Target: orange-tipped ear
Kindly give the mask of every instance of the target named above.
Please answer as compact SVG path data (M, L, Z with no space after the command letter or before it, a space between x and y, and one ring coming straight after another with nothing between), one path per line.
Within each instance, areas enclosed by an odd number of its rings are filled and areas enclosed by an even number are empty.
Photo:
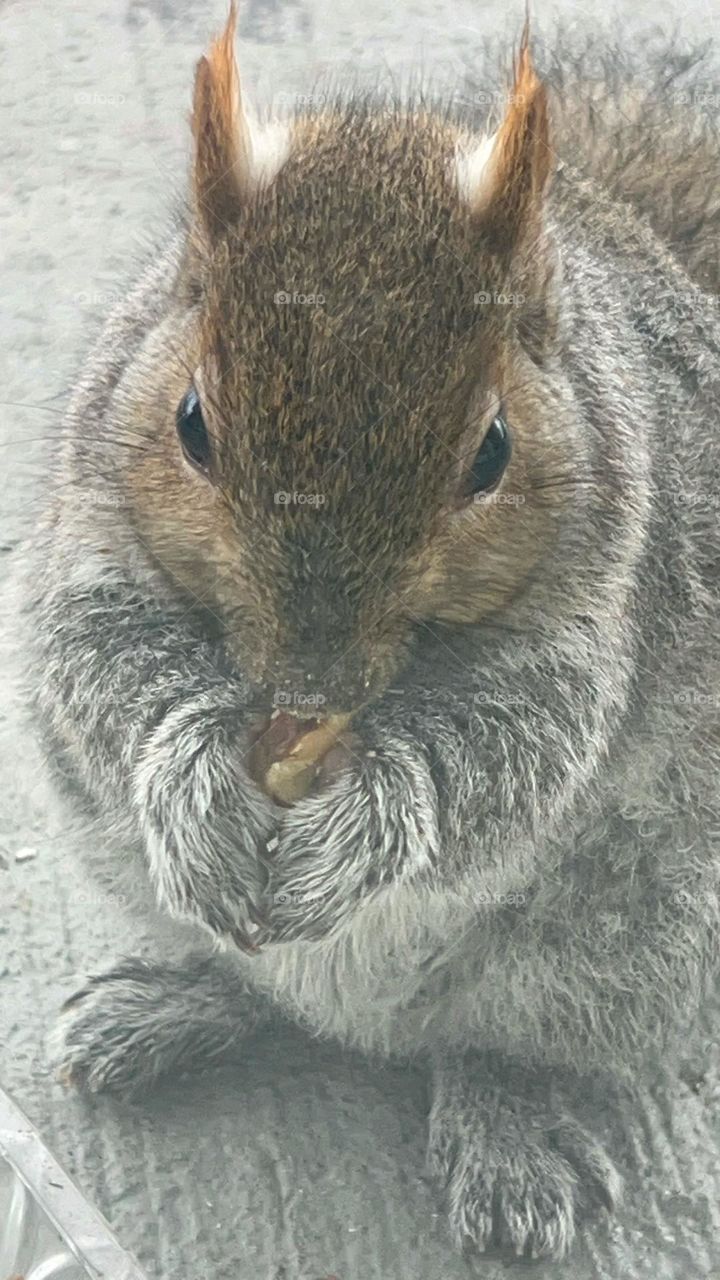
M194 170L194 190L197 213L208 234L213 239L232 222L242 198L249 186L252 161L250 135L242 109L239 81L234 52L237 14L235 0L231 0L227 23L221 36L213 42L208 54L200 59L196 71L192 118L192 126L195 143Z
M541 222L545 193L553 166L553 154L550 142L547 95L544 85L535 72L529 49L529 29L526 21L514 67L514 82L505 116L496 133L483 144L474 162L474 176L468 195L486 235L500 247L511 248L526 233L537 231Z

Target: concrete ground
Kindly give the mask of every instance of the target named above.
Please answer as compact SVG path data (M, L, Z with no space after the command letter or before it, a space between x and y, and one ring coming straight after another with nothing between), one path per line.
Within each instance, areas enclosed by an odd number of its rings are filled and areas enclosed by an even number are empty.
M289 1032L265 1037L247 1060L130 1106L65 1094L48 1070L45 1037L59 1006L85 972L108 965L118 954L157 947L85 875L71 806L55 794L24 721L15 658L8 656L0 708L0 1078L40 1128L46 1140L152 1277L174 1280L460 1280L475 1275L496 1280L505 1267L488 1261L473 1268L450 1251L443 1217L423 1173L425 1090L419 1073L368 1063ZM0 301L3 352L0 560L10 579L19 539L33 529L45 455L54 439L70 379L90 335L132 274L134 261L157 236L174 190L181 190L187 153L187 114L193 62L224 16L224 0L62 0L58 3L0 2L2 149L9 176L0 199L4 272ZM711 1025L677 1079L655 1088L626 1119L627 1137L617 1146L628 1189L617 1223L588 1238L566 1269L529 1265L538 1278L691 1280L720 1275L720 1095ZM335 68L408 70L419 65L453 84L472 68L474 46L509 15L489 0L364 0L244 0L240 24L242 69L258 100L310 91L317 76ZM649 22L668 28L682 17L682 33L711 34L711 6L695 3L691 11L645 0L621 15L628 33ZM565 0L564 19L584 25L593 15ZM16 611L8 590L2 612L2 626L11 634ZM509 17L517 28L521 5Z

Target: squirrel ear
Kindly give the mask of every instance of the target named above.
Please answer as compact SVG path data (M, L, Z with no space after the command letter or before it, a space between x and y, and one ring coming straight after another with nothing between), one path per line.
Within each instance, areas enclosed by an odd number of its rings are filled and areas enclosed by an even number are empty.
M230 224L236 215L240 200L249 187L252 162L250 131L243 111L234 48L237 16L235 0L231 0L228 18L223 34L213 42L207 55L200 59L196 70L192 117L192 127L195 144L194 165L194 192L197 214L209 236L213 239Z
M553 153L550 144L546 88L535 72L529 49L529 29L526 21L514 67L514 84L505 116L496 133L482 141L475 151L460 158L458 175L461 187L473 210L485 237L500 251L512 250L528 234L536 233L541 227L545 193L552 168Z

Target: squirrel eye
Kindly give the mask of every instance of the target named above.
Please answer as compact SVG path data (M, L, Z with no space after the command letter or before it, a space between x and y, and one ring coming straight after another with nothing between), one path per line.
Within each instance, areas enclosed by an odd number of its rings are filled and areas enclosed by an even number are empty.
M503 415L499 412L492 421L464 481L461 497L468 499L472 496L491 492L498 484L508 464L511 454L511 438L508 426Z
M176 415L176 425L179 438L186 458L194 466L204 471L209 465L211 453L209 438L205 424L199 399L195 388L191 387L180 402Z

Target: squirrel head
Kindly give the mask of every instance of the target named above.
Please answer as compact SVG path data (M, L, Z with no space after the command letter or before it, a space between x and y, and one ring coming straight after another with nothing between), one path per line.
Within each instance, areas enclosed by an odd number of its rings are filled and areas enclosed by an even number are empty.
M142 352L142 381L132 400L147 426L149 446L131 477L135 525L161 564L218 619L230 657L272 696L300 709L313 695L327 712L348 712L385 689L426 627L475 624L519 593L552 535L561 468L553 432L560 413L551 365L557 338L553 250L545 208L552 163L545 89L534 70L524 32L503 117L493 135L478 138L446 113L352 98L261 131L244 109L234 57L235 7L223 34L197 66L193 111L192 213L171 313Z

